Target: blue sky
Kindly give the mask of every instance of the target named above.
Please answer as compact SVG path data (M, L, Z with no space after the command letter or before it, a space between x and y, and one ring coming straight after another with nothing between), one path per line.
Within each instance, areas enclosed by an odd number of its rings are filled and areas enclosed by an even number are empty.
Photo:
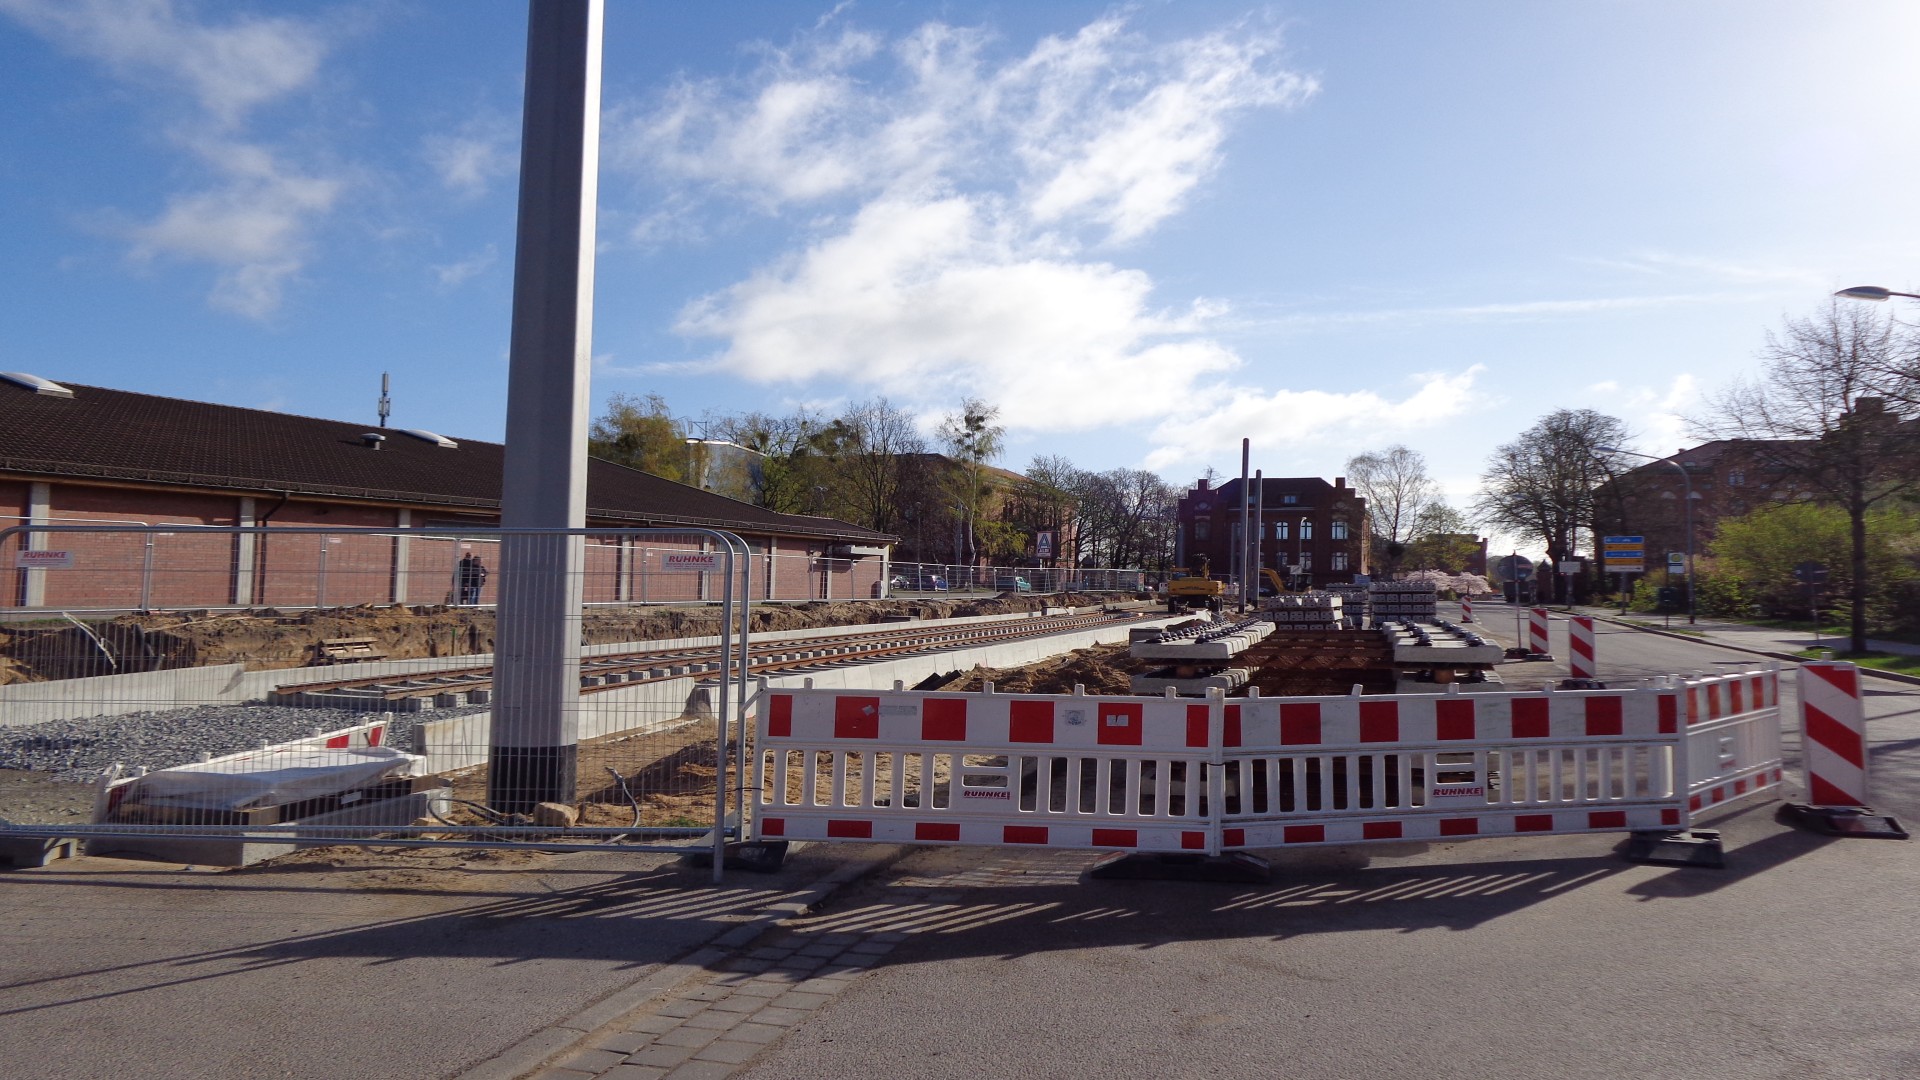
M1702 395L1751 370L1766 331L1852 283L1920 291L1920 5L1908 3L959 3L614 3L607 14L594 394L660 392L679 414L833 406L882 394L933 421L967 394L999 403L1009 430L1007 466L1061 453L1087 468L1148 467L1183 485L1208 466L1236 473L1242 435L1269 475L1334 475L1351 454L1400 442L1422 451L1456 503L1466 503L1491 451L1554 407L1591 406L1624 418L1655 453L1675 449ZM0 0L0 276L0 367L64 380L372 423L381 371L393 373L396 425L499 439L503 425L525 6L507 2L192 3L185 0Z

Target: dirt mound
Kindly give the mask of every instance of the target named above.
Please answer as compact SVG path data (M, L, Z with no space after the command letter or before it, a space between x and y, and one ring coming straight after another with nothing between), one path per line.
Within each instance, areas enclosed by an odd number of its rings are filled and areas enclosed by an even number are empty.
M1130 658L1127 645L1109 645L1077 650L1065 655L1018 668L1008 669L975 668L941 690L978 692L986 681L993 681L996 692L1019 693L1070 694L1078 684L1090 694L1123 695L1131 693L1130 675L1144 672L1153 664Z

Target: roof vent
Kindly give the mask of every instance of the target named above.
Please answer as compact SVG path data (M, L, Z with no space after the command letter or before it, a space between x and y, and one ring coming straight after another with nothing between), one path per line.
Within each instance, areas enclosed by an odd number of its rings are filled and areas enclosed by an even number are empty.
M41 395L69 398L74 398L73 391L64 386L31 374L20 372L0 372L0 379L13 383Z
M458 442L433 432L422 429L399 429L400 433L419 439L443 448L458 449Z
M375 432L367 432L360 435L363 445L374 450L380 450L386 439L386 435Z

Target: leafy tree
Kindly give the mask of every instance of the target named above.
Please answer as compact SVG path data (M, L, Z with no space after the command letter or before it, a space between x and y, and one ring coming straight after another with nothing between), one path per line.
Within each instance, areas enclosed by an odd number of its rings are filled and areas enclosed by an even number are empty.
M1839 506L1847 516L1850 546L1846 557L1851 650L1865 651L1871 578L1868 519L1874 508L1911 490L1920 475L1909 377L1920 351L1920 337L1910 328L1864 305L1832 302L1818 316L1786 320L1781 333L1770 333L1760 355L1765 367L1761 380L1736 384L1713 398L1706 415L1689 419L1694 430L1711 438L1741 439L1750 454L1822 501Z
M1623 456L1601 452L1601 446L1616 446L1628 439L1627 429L1620 420L1589 409L1561 409L1545 416L1513 442L1498 447L1488 463L1474 510L1481 520L1513 534L1542 542L1550 563L1557 564L1573 555L1581 532L1591 532L1596 515L1598 489L1622 468ZM1544 574L1541 586L1550 593L1558 575Z
M648 394L643 397L616 393L609 399L606 413L594 420L589 431L589 454L595 457L678 482L687 479L688 446L684 427L673 418L664 399L659 394Z
M1441 500L1437 499L1421 509L1410 531L1403 562L1416 570L1435 570L1457 575L1465 574L1481 549L1470 523L1464 514Z
M1741 595L1771 613L1804 612L1808 606L1807 587L1796 580L1793 569L1803 562L1818 562L1830 568L1830 578L1821 590L1828 595L1853 595L1851 522L1846 511L1838 506L1806 501L1771 506L1721 521L1710 549L1716 576L1738 582ZM1868 622L1887 626L1917 576L1909 556L1920 536L1920 521L1906 508L1881 506L1866 514Z

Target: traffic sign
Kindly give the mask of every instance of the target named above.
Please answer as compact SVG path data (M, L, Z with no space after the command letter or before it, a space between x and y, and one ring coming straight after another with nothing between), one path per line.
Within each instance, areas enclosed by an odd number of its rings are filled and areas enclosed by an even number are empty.
M1669 552L1667 556L1667 569L1669 573L1685 573L1686 569L1685 554L1681 552Z
M1640 573L1644 571L1644 536L1609 536L1602 539L1602 553L1605 573Z
M1829 570L1824 564L1813 561L1807 561L1795 565L1794 576L1798 581L1808 584L1823 584L1829 579Z

